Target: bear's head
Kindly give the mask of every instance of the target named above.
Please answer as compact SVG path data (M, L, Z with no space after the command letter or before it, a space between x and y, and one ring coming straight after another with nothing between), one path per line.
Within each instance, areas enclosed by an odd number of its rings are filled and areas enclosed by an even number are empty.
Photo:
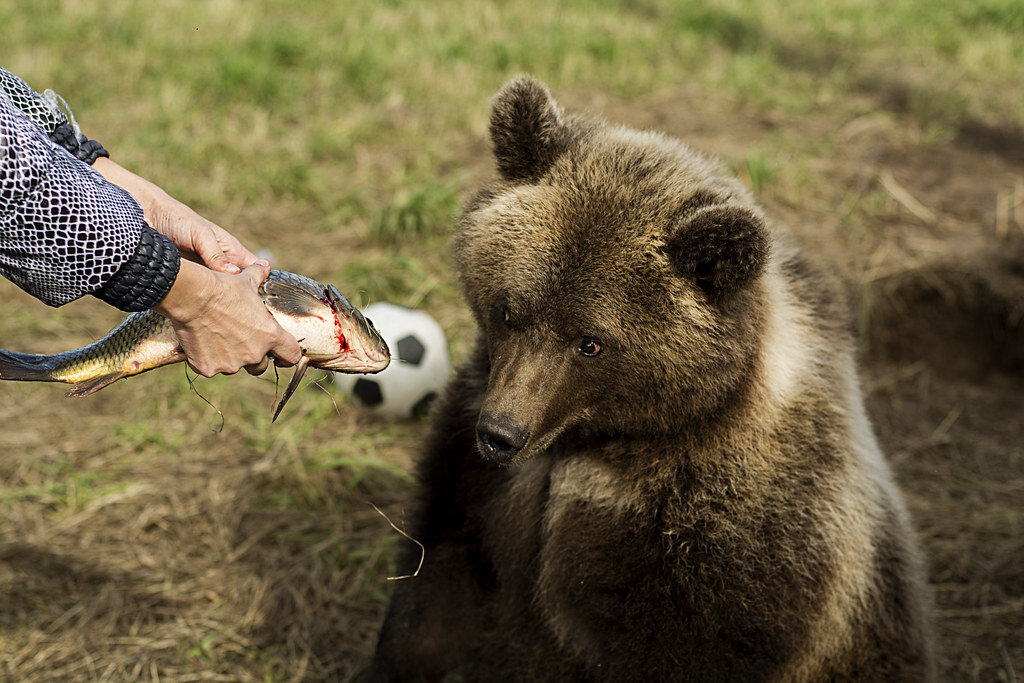
M757 363L763 314L763 276L770 254L770 238L763 218L744 187L709 160L669 137L610 125L598 119L564 113L541 83L521 76L507 84L494 100L489 129L500 176L467 202L455 238L455 253L465 293L479 326L489 363L489 378L476 428L482 454L502 464L514 464L546 449L568 431L584 438L651 437L688 430L707 430L744 399Z

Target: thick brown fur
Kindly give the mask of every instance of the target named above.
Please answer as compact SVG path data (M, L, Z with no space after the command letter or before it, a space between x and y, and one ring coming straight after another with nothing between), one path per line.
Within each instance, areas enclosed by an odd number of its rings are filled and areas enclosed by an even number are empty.
M398 582L369 680L437 680L454 671L467 680L752 681L929 680L933 675L924 578L904 506L866 418L854 367L846 310L834 287L767 222L746 189L715 164L673 139L562 113L541 83L518 77L497 95L490 130L500 176L467 204L453 245L465 292L481 331L476 351L457 373L438 408L422 465L423 495L412 535L427 547L420 576Z

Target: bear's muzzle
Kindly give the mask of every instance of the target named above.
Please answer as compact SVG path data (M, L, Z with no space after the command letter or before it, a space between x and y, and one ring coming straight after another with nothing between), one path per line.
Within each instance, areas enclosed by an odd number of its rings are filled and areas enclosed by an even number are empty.
M488 459L498 464L508 464L523 448L529 440L529 433L517 426L506 416L481 415L477 425L477 439L481 453Z

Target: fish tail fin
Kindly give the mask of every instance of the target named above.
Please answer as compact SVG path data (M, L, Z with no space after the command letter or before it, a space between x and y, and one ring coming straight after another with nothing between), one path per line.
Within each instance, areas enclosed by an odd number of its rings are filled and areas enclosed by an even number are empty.
M74 388L66 393L66 397L82 397L90 395L126 376L123 372L114 372L77 383Z
M53 366L48 356L21 353L0 349L0 380L33 381L58 381L52 375Z

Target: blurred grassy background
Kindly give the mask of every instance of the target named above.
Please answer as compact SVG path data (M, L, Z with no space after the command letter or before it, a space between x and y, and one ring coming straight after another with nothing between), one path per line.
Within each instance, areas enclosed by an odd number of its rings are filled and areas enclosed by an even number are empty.
M331 232L340 224L379 224L384 212L416 211L418 231L442 230L452 210L467 141L479 139L487 116L486 100L507 77L524 70L562 88L587 89L636 97L684 83L722 92L740 105L802 113L824 107L848 110L865 106L851 94L882 91L900 108L924 120L941 137L970 124L1021 125L1024 107L1019 91L1024 9L1018 0L865 2L861 0L770 2L531 2L491 4L474 2L353 2L342 5L314 0L188 3L38 1L29 6L7 2L0 31L7 65L34 83L64 92L90 130L117 148L120 160L158 180L186 202L217 212L236 203L300 202L313 218L306 231Z
M527 71L549 83L564 104L601 110L617 121L692 135L706 150L722 154L779 219L806 221L808 238L851 248L844 271L856 284L910 257L883 237L901 209L898 194L877 185L872 144L911 145L941 167L947 147L1019 155L1024 118L1024 5L1018 0L905 0L537 1L515 3L291 0L246 1L0 0L0 63L39 90L51 87L66 98L87 134L101 141L119 163L149 178L256 249L270 249L278 266L334 283L357 303L385 300L424 308L447 329L456 361L468 350L474 330L458 294L446 241L462 196L490 171L486 134L489 97L512 75ZM0 674L15 679L277 680L348 677L367 657L386 597L389 560L400 541L364 501L381 504L399 521L411 488L408 471L424 425L390 423L361 414L338 393L310 388L296 396L278 424L269 424L275 384L243 376L196 382L226 422L193 394L180 372L168 369L123 382L85 401L66 401L53 385L0 385L0 596ZM120 315L91 300L52 311L0 281L0 347L50 353L86 343L112 327ZM1003 167L983 201L946 207L944 215L998 228L1000 200L1017 207L1021 195ZM951 671L1011 675L998 653L949 656ZM941 183L913 190L942 197Z

